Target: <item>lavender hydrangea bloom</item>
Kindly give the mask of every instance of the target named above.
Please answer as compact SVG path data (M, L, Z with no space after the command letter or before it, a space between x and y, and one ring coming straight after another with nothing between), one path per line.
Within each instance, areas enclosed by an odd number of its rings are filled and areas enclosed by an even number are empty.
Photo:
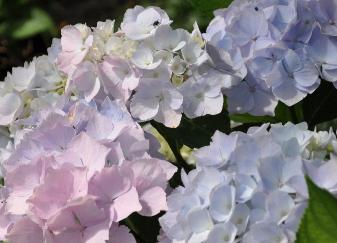
M305 180L305 176L307 172L317 184L335 194L337 178L332 172L336 166L336 150L332 151L326 147L327 143L332 144L336 137L329 135L330 139L324 139L327 134L321 134L307 130L306 123L295 125L288 123L284 125L278 124L271 125L270 130L268 124L258 127L251 127L247 133L235 132L228 135L216 131L210 145L194 151L193 155L196 160L196 168L187 174L183 172L181 174L183 185L175 189L168 198L168 211L159 220L164 233L161 237L165 240L159 242L210 242L272 242L295 242L296 232L298 227L309 197ZM324 147L322 151L325 157L313 157L314 151L320 146ZM317 141L319 146L313 146Z
M277 104L277 101L270 89L262 80L259 81L254 79L253 75L248 75L242 82L234 87L224 91L224 92L228 98L228 111L232 113L247 113L252 114L257 116L266 115L274 115L274 111Z
M297 1L297 19L291 26L290 24L290 29L286 32L282 38L282 43L288 47L292 49L304 48L310 39L314 28L316 24L316 20L314 15L309 6L310 1Z
M225 87L225 93L228 97L229 111L235 113L242 113L247 112L254 115L273 115L274 104L268 109L257 112L252 108L252 102L248 91L247 84L252 83L259 83L260 87L268 93L269 99L275 102L279 100L291 107L316 90L320 83L320 77L328 81L336 82L336 69L333 57L335 43L334 28L336 11L332 10L336 4L336 1L318 1L314 0L306 1L296 1L292 0L282 1L276 0L274 1L235 1L226 9L215 11L215 17L210 23L204 36L206 40L206 49L210 57L213 68L218 71L230 75L234 81L230 82L230 86ZM245 79L243 83L238 81ZM320 67L319 71L316 66Z
M6 186L2 188L9 191L1 194L1 200L5 200L9 205L1 209L0 216L2 221L0 239L23 243L27 237L37 243L47 242L114 242L120 238L132 242L133 238L129 233L115 228L118 222L128 217L131 213L136 212L144 216L152 216L167 208L165 189L168 181L176 171L175 167L167 162L152 158L148 153L149 145L140 126L133 121L131 117L121 103L113 102L107 98L101 106L89 105L85 101L71 102L58 111L46 110L38 112L47 113L46 117L36 120L33 128L27 127L26 135L21 139L11 155L4 162Z
M272 91L277 98L289 106L291 106L297 103L305 97L308 93L312 93L319 85L320 81L318 71L313 63L304 56L303 53L297 53L289 49L288 49L285 54L280 64L271 73L268 77L268 84L272 87Z
M271 37L270 39L268 24L267 20L264 14L260 11L252 11L249 9L243 10L239 16L233 18L231 23L226 32L232 37L234 43L239 46L244 57L247 58L251 57L255 51L265 47L273 43Z
M337 15L336 11L337 7L337 1L335 0L320 0L318 1L312 1L312 6L313 4L312 10L320 26L322 33L326 35L333 36L337 36Z
M206 46L207 53L210 57L215 69L219 70L221 72L231 75L235 81L230 83L236 83L241 80L245 77L247 73L247 69L244 62L240 48L236 47L234 41L230 37L226 36L223 31L216 33L208 39Z
M321 34L319 28L315 28L315 29L309 42L307 49L311 57L312 57L316 64L320 66L321 75L323 79L333 82L337 82L337 58L335 54L334 54L337 50L337 37L332 37Z

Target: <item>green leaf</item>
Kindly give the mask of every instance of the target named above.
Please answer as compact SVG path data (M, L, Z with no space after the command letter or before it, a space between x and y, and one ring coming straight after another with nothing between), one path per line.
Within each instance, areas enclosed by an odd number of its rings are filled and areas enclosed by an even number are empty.
M280 122L285 123L292 120L291 112L289 107L283 103L282 102L278 102L278 104L275 110L275 118L277 122Z
M309 179L307 179L307 183L309 192L309 204L301 221L300 227L297 233L297 238L296 243L337 243L337 200L328 192L324 190L319 188Z
M316 126L314 125L337 118L337 93L336 89L331 82L326 81L322 80L321 84L317 90L312 94L308 95L303 102L304 114L304 118L308 123L310 128L312 129Z
M328 131L331 127L333 131L337 130L337 118L335 119L321 123L320 123L316 125L316 129L319 131Z
M198 12L202 18L206 18L208 21L212 19L213 17L213 11L217 9L228 7L232 0L189 0L189 1L191 4Z
M230 119L235 122L246 124L248 123L251 124L258 123L256 124L269 123L275 123L279 122L284 123L291 121L294 123L298 123L302 121L303 121L302 106L301 102L291 107L289 107L283 103L278 101L278 105L276 107L275 111L275 115L274 117L270 116L255 116L248 114L234 114L230 115Z
M208 1L202 0L189 0L192 5L196 9L201 13L202 13L206 16L212 15L214 10L227 7L233 1L231 0L206 0Z
M235 122L242 123L271 123L276 121L277 120L273 117L269 116L255 116L248 114L232 114L231 116L230 114L230 119Z
M259 126L265 123L283 123L292 122L296 124L303 121L302 103L301 102L291 107L289 107L282 102L278 102L278 104L275 110L275 117L269 116L255 116L248 114L233 114L229 116L231 120L238 123L242 123L242 125L239 125L233 128L234 131L238 131L245 132L252 126Z
M142 216L137 213L133 213L126 219L121 222L126 225L130 228L138 243L156 243L160 228L158 218L163 215L161 214L151 217L146 217Z
M214 116L208 115L194 119L190 119L183 116L180 125L176 128L168 128L161 124L156 122L150 122L157 130L166 140L170 145L170 147L173 142L178 149L185 145L191 148L199 148L208 145L210 142L211 138L216 130L226 133L230 131L229 119L228 114L225 109L219 114Z
M225 107L225 105L221 113L216 115L208 115L200 117L190 120L195 126L199 126L199 128L203 129L212 135L218 130L224 133L229 133L230 131L230 124L229 115Z
M54 24L52 20L48 14L43 10L39 8L32 8L30 12L30 14L29 19L19 24L17 24L17 28L14 29L11 34L13 38L21 39L29 37L42 32L49 31L53 32L54 30Z
M170 181L170 185L175 188L177 185L181 184L180 172L182 168L187 172L194 168L194 166L186 162L181 153L181 148L185 145L192 149L195 148L199 148L203 146L209 145L211 138L216 130L221 131L228 134L230 130L230 126L228 114L224 107L223 111L219 114L213 116L209 115L202 117L194 119L189 119L183 115L180 125L176 128L169 128L164 126L164 125L154 121L151 121L151 125L161 134L168 144L175 157L176 161L179 165L179 170Z
M26 8L24 13L23 11L19 16L6 16L0 24L0 34L10 37L14 39L23 39L28 38L37 34L44 32L48 32L54 35L56 33L56 29L54 24L51 18L48 13L40 8L36 7L32 7L23 5L22 8ZM8 10L13 8L13 15L16 10L13 6L8 6Z
M5 10L4 0L0 0L0 18L2 18L5 14L5 12L6 8Z

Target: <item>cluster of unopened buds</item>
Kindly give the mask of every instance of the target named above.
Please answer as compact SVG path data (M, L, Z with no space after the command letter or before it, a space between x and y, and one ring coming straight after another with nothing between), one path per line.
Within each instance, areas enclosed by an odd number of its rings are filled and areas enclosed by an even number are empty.
M0 240L18 243L104 242L119 243L136 242L127 227L118 224L134 212L149 217L168 210L160 219L162 231L158 241L177 243L199 243L237 242L250 243L293 242L298 224L309 199L304 176L309 175L318 186L336 193L337 177L332 172L337 170L337 141L334 132L311 132L305 124L267 125L250 128L247 133L235 132L228 135L216 132L210 145L191 153L197 167L189 173L181 172L183 185L174 189L170 196L166 197L167 184L177 170L175 166L161 159L155 138L145 132L139 124L153 120L171 128L178 127L183 115L189 119L221 113L225 102L229 113L249 113L253 115L273 115L279 100L291 107L319 88L320 82L331 82L337 87L337 0L236 0L228 8L217 10L205 33L201 33L196 22L191 33L183 29L173 29L168 15L161 8L137 6L126 11L123 21L117 31L113 20L98 22L96 28L81 24L63 27L60 39L54 39L47 55L37 57L22 67L15 67L0 84L0 160L4 185L1 189Z

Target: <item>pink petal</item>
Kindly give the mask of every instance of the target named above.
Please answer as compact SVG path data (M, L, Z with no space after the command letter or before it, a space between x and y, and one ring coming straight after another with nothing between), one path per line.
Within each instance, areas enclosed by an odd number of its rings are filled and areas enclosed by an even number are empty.
M99 201L106 202L110 202L121 195L127 192L131 189L132 183L132 171L126 169L122 169L117 166L113 166L109 168L105 168L99 173L95 174L89 183L89 193L97 197Z
M62 28L61 33L62 36L61 41L62 50L64 51L71 52L69 51L79 50L82 46L83 44L81 32L75 27L73 26L66 26Z
M109 230L110 220L107 220L103 222L102 223L91 226L85 229L83 236L84 240L85 243L91 243L106 242L109 238Z
M75 138L68 147L68 151L75 153L78 157L77 161L77 165L89 168L88 169L88 178L91 178L93 174L97 171L101 171L105 166L106 158L110 151L111 150L99 143L95 140L88 136L86 133L83 132Z
M153 216L157 214L161 211L163 211L167 210L166 195L165 191L160 187L155 187L146 191L140 195L140 202L142 205L142 210L138 213L144 216Z
M74 201L70 203L51 218L47 222L48 229L55 233L59 233L65 231L80 231L91 226L104 222L107 218L103 210L97 207L95 200L91 197L85 197Z
M24 217L15 224L13 226L9 231L8 236L7 234L7 239L9 242L22 243L44 243L43 238L43 234L42 230L38 225L31 221L28 217Z
M110 229L110 239L105 243L136 243L136 241L133 235L132 235L127 227L123 225L119 226L116 224L112 224L111 228Z
M38 186L41 182L44 164L43 160L40 160L34 163L27 165L23 165L19 167L11 172L7 173L5 180L7 188L11 188L11 192L7 200L7 212L14 214L21 215L26 213L28 209L28 205L26 201L33 193L34 188Z
M113 221L118 222L128 217L129 215L142 209L142 207L139 201L139 199L137 191L135 188L131 188L128 192L122 195L114 200L113 207L115 211L115 217Z
M47 219L57 212L61 208L69 201L75 197L86 193L87 189L86 190L87 184L85 179L86 177L86 172L84 169L80 168L69 170L71 169L56 169L49 168L47 172L46 171L46 176L43 184L35 189L32 197L28 201L31 206L31 211L37 216L43 219Z

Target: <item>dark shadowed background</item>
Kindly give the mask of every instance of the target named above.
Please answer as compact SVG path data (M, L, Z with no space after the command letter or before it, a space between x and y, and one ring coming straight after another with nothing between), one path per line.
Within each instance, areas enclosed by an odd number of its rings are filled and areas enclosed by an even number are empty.
M171 18L174 22L173 26L182 28L191 29L194 21L197 20L201 28L205 28L210 17L205 15L194 8L192 0L93 0L0 0L0 80L1 82L13 66L20 66L26 61L31 60L33 56L44 54L51 43L51 38L59 36L60 30L64 25L80 23L86 23L90 26L95 26L97 21L102 21L108 19L116 19L118 25L122 20L125 10L138 4L144 6L153 5L158 6L166 10Z

